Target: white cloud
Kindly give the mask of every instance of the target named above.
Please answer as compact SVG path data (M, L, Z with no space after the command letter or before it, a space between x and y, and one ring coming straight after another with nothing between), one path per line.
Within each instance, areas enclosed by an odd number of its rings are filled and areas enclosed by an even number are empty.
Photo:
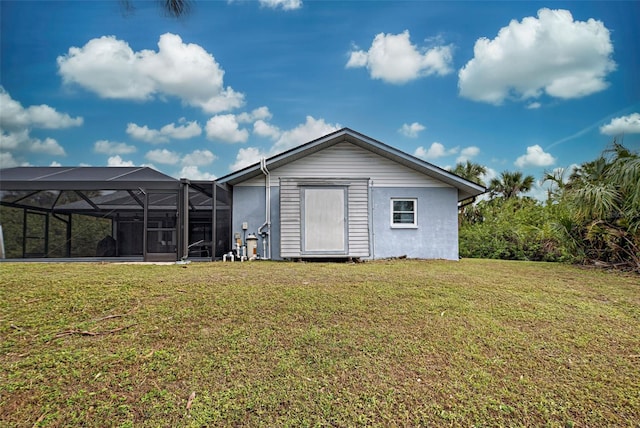
M426 160L430 160L435 159L449 155L454 154L458 152L458 148L446 149L444 145L438 142L434 142L427 150L423 146L419 146L414 152L414 156Z
M56 161L52 161L49 166L54 167L58 167L63 166L60 163Z
M119 155L115 155L108 158L107 162L107 166L134 166L134 163L131 161L126 161L122 159Z
M0 127L9 131L19 131L30 128L57 129L79 126L83 124L83 117L77 117L74 118L65 113L60 113L51 107L45 104L24 108L19 101L14 100L4 88L0 85L0 104L2 107L0 110Z
M302 0L258 0L261 6L275 9L277 8L281 8L286 11L298 9L302 7Z
M457 157L456 162L457 163L463 163L478 155L480 153L480 149L478 147L474 146L468 146L470 147L463 148L460 152L460 156Z
M603 125L600 129L600 133L607 135L616 135L627 134L640 133L640 113L631 113L633 114L612 119L609 124Z
M0 147L5 153L14 152L29 152L57 156L62 156L66 154L64 149L55 139L47 137L43 140L31 137L30 132L32 128L51 129L59 129L83 125L83 117L73 118L67 114L58 112L50 106L44 105L32 106L25 108L18 101L14 100L4 88L0 85ZM10 153L12 158L17 153Z
M609 31L602 22L592 19L585 21L575 21L568 10L551 10L544 8L538 11L538 17L526 17L520 22L512 20L508 26L501 28L495 39L480 38L475 42L474 57L459 72L459 88L461 96L477 101L500 104L506 99L524 99L538 98L545 93L549 96L566 99L583 97L607 88L606 76L617 67L611 57L613 50Z
M339 124L332 124L328 123L323 119L316 119L311 116L306 116L305 123L299 125L293 129L281 132L270 152L274 154L287 150L291 148L311 141L337 130L341 127Z
M399 132L403 135L410 138L417 138L419 133L427 128L421 124L417 122L415 122L411 124L403 124L401 128L397 131Z
M10 152L0 152L0 169L5 168L10 168L14 167L19 166L19 164Z
M351 51L349 59L346 65L347 68L357 68L366 67L368 63L368 52L360 50ZM354 46L354 49L358 49L357 46Z
M115 142L104 140L99 140L94 143L94 152L96 153L109 155L124 154L130 154L136 152L136 147L125 143L119 142Z
M239 107L244 103L244 95L223 84L224 71L212 55L196 44L185 44L178 35L166 33L161 35L158 44L158 51L146 50L134 52L126 41L119 40L114 36L105 36L91 40L82 47L71 47L66 55L57 57L59 72L66 84L76 84L95 93L104 98L140 100L148 100L158 96L166 95L178 97L186 104L197 107L209 113L217 113Z
M539 102L531 102L525 107L528 109L538 109L543 105Z
M169 142L172 139L188 139L199 135L202 133L202 129L196 121L188 122L182 117L179 122L183 125L176 126L173 122L164 126L159 130L149 128L147 125L141 126L134 123L128 123L126 131L132 138L154 144L165 143Z
M305 122L290 130L274 132L272 136L275 144L267 151L254 147L240 148L237 154L236 160L230 167L231 170L237 170L245 167L257 162L262 158L267 158L296 146L304 144L342 128L339 124L332 124L328 123L323 119L316 119L311 116L307 116ZM272 126L271 130L278 130Z
M49 138L42 140L30 137L28 130L23 130L18 132L6 133L2 130L0 130L0 148L4 150L19 151L26 151L36 153L58 156L65 156L66 154L64 149L55 139Z
M22 145L25 145L30 139L28 130L21 130L21 131L5 133L3 129L0 128L0 149L5 150L13 150L17 148Z
M40 105L38 106L31 106L26 110L30 126L35 128L54 129L69 128L67 127L79 126L83 124L83 118L81 117L72 118L70 115L57 112L55 109L47 105Z
M245 112L239 114L235 117L239 123L249 123L254 122L260 120L268 120L272 118L272 115L267 106L263 106L256 109L249 113Z
M488 185L491 181L492 179L497 177L499 173L495 170L489 167L485 167L485 173L480 176L480 177L484 183Z
M200 171L198 167L199 166L192 165L188 166L184 166L177 175L181 178L187 178L193 180L215 180L216 176L210 173Z
M179 121L182 125L177 126L173 123L165 125L160 129L160 133L174 139L187 139L195 137L201 135L202 129L196 121L188 122L183 118Z
M169 141L167 137L160 135L160 132L158 130L150 129L147 125L141 126L134 123L127 123L126 133L133 138L142 141L153 143L163 143Z
M166 149L158 149L149 151L145 156L145 158L153 162L164 164L172 165L176 164L180 161L180 157L178 153L170 151Z
M196 150L184 156L181 161L183 165L191 167L203 166L210 165L217 157L211 151L207 150Z
M441 45L428 48L421 48L411 43L409 31L405 30L402 34L390 34L380 33L376 35L368 51L358 50L352 50L346 68L356 68L365 67L369 70L371 78L380 79L386 82L396 84L403 84L419 78L435 74L442 76L451 73L452 53L453 47L449 45Z
M209 119L205 127L207 138L211 140L220 140L229 143L243 143L247 141L250 133L245 129L239 129L239 124L236 118L233 114L227 114L225 115L218 115Z
M230 166L230 170L234 171L239 170L243 168L253 164L259 162L261 158L265 158L268 157L268 154L255 147L249 147L245 148L240 148L236 156L235 162Z
M556 159L550 154L545 152L539 145L536 145L527 147L527 153L517 158L515 165L521 168L528 166L549 166L555 163Z
M257 120L253 126L253 133L261 137L265 137L270 138L275 140L280 136L281 132L279 128L266 122L262 120Z

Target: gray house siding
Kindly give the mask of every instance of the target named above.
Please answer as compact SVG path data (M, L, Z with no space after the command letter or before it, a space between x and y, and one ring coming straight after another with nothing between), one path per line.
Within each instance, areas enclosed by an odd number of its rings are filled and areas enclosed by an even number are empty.
M301 240L300 190L295 180L280 179L280 225L281 235L285 237L280 242L280 254L282 258L293 257L300 257L301 250L300 246Z
M381 258L396 257L404 255L411 258L446 259L454 260L458 258L457 190L452 188L373 188L372 192L373 242L373 258ZM418 208L417 228L392 228L391 223L390 202L392 198L417 198Z
M312 154L271 171L271 182L273 186L281 178L319 178L354 177L371 178L375 186L388 187L452 187L436 179L427 176L367 150L347 142L342 142L323 150ZM258 176L242 182L240 186L259 186L264 187L264 176Z
M280 178L280 219L281 257L288 258L334 256L363 257L369 257L369 226L368 203L368 179L326 179L294 178ZM307 188L345 189L346 198L345 205L346 222L345 226L346 242L345 252L337 252L333 254L307 253L304 248L305 239L304 208L304 192Z

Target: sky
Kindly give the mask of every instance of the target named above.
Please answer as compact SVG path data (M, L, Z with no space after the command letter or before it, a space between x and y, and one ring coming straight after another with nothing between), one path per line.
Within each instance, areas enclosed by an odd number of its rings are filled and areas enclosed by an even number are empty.
M640 150L640 1L503 2L245 0L221 1L192 0L189 15L178 19L165 15L157 1L141 0L117 1L0 1L0 166L149 166L177 178L214 179L345 126L445 169L467 160L486 166L485 182L505 171L520 171L540 179L545 171L573 167L596 158L616 139L632 150ZM537 184L531 195L542 196L545 191Z

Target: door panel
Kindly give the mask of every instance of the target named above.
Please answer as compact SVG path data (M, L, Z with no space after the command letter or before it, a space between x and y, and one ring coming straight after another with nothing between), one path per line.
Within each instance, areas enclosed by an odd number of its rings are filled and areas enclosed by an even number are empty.
M346 254L345 188L305 188L304 193L304 222L302 226L304 231L303 253L323 253Z

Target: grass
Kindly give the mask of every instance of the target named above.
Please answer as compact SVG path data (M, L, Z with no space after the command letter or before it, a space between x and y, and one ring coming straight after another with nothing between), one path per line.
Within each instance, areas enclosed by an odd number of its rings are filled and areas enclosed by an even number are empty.
M640 277L553 264L475 260L455 262L406 260L350 264L252 262L248 263L193 263L189 265L55 264L0 264L0 425L9 426L466 426L636 426L640 416Z

